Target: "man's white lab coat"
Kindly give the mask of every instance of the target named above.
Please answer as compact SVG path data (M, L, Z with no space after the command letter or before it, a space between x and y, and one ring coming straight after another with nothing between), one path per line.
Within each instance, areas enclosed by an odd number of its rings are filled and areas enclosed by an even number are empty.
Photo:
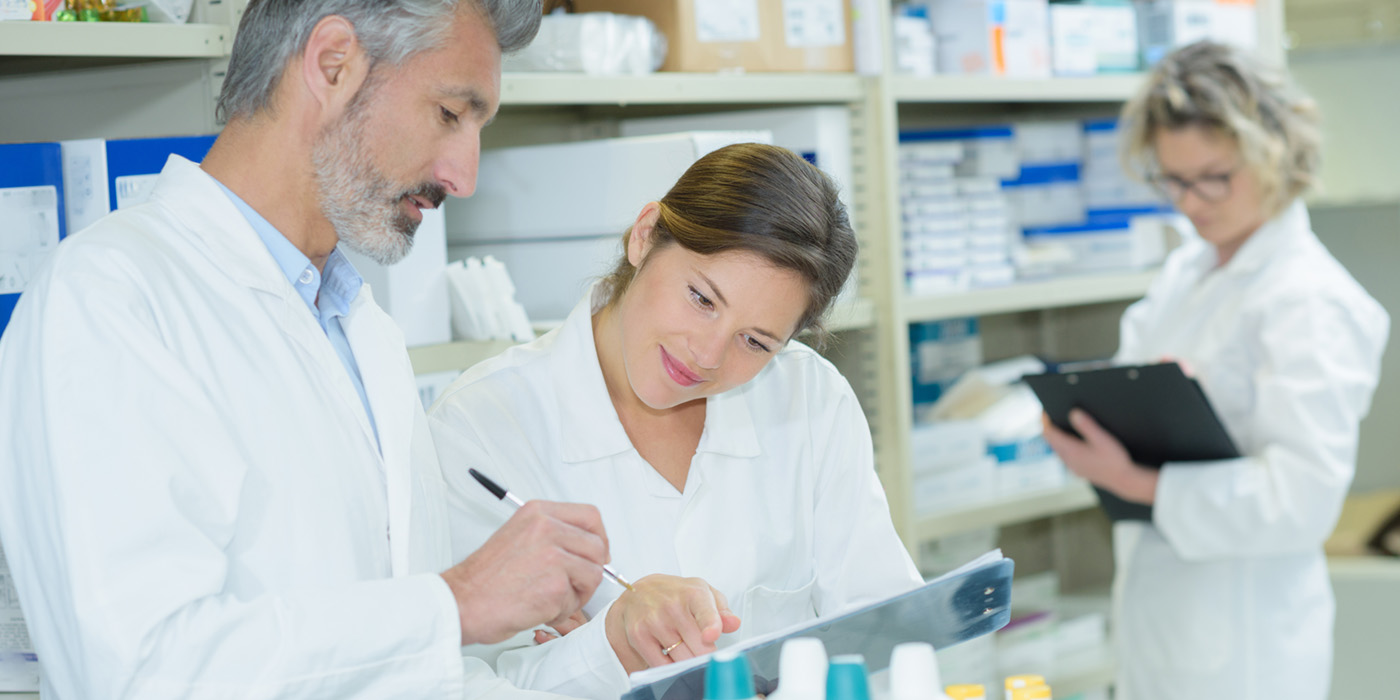
M214 181L193 163L172 156L148 203L115 213L65 242L26 292L0 346L0 402L0 532L45 676L43 694L49 700L117 698L455 698L508 689L474 659L463 668L457 605L438 572L450 566L443 486L400 333L363 288L341 321L360 368L383 448L382 459L362 404L330 342L254 231Z
M609 398L593 339L590 301L582 301L558 330L470 369L446 390L429 416L449 490L454 552L466 553L478 546L511 512L468 475L468 467L478 468L521 497L582 502L597 505L607 530L614 569L634 580L655 573L702 578L723 593L742 622L739 631L720 640L721 646L908 590L922 582L892 524L885 496L875 473L869 428L852 388L830 363L802 343L790 342L751 382L708 399L704 429L682 493L651 467L632 445ZM535 646L528 634L494 649L473 648L488 658L508 647L496 663L501 676L520 686L598 700L613 700L630 685L604 634L604 612L623 589L605 581L584 608L594 620L564 637Z
M1322 700L1328 692L1332 653L1333 600L1322 545L1333 529L1355 469L1359 422L1367 413L1388 334L1389 317L1315 238L1303 203L1297 202L1252 235L1226 265L1217 267L1216 249L1196 239L1174 253L1144 299L1130 308L1123 318L1119 360L1130 363L1154 362L1166 355L1187 361L1244 458L1219 462L1164 465L1156 495L1153 523L1119 522L1115 529L1119 576L1116 593L1120 670L1117 696L1125 700L1273 700Z

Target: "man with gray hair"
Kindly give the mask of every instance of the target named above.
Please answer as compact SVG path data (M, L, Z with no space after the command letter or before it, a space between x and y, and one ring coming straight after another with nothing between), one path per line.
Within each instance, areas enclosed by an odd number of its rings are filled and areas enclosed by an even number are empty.
M0 423L0 533L43 668L46 699L454 697L520 693L459 652L462 644L500 641L523 629L568 618L594 592L609 554L601 520L591 506L531 502L465 562L450 562L442 478L400 334L341 253L341 245L389 264L407 253L424 209L474 190L481 132L498 106L501 53L528 43L539 25L539 0L252 0L241 23L220 105L229 123L201 165L172 156L146 204L115 212L62 245L27 290L0 345L0 380L8 418Z

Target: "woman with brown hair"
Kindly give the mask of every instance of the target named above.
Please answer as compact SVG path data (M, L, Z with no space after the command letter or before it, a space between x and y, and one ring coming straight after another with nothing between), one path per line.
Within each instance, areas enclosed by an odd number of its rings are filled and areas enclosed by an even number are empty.
M522 687L603 700L613 700L628 689L627 673L713 651L718 646L912 588L922 581L894 530L874 466L869 428L851 387L829 362L794 338L818 325L855 264L857 244L834 184L820 171L789 150L757 144L738 144L699 159L660 201L646 204L624 238L624 257L557 330L466 371L432 408L430 422L449 487L455 551L467 556L499 526L508 511L468 476L469 466L490 473L520 497L593 504L600 509L616 570L641 577L631 591L605 582L584 609L593 618L562 637L539 644L527 637L493 648L467 651L497 658L498 673Z

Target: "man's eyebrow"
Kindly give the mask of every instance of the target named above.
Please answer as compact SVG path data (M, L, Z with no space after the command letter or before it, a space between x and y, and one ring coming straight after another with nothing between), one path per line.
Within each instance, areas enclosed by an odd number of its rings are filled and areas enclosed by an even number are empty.
M467 103L471 112L479 119L484 119L486 125L494 121L496 115L491 113L489 103L481 93L474 88L466 87L450 87L439 90L444 97Z

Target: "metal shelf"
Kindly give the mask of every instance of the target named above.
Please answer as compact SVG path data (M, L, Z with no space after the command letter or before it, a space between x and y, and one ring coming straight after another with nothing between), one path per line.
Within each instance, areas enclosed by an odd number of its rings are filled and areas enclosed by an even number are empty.
M503 105L628 105L651 104L710 104L843 103L861 100L865 94L862 79L851 73L812 74L792 73L711 74L701 73L659 73L643 76L594 76L564 73L506 73L502 76L501 99Z
M1144 295L1159 271L1154 269L1149 271L1067 277L1044 282L1022 283L996 288L981 289L957 294L922 297L906 297L901 304L907 321L914 322L971 316L991 315L1135 299Z
M1037 491L919 518L915 522L913 533L914 541L926 541L973 529L1008 525L1090 508L1097 504L1097 497L1086 482L1075 482L1060 489Z
M986 76L934 76L928 77L898 76L890 78L890 90L895 100L900 103L1039 102L1044 103L1067 102L1122 102L1133 96L1141 83L1143 76L1136 74L1067 78L1021 79Z
M0 22L0 57L106 57L140 59L197 58L215 58L227 56L232 33L228 26L209 24L195 24L52 22Z

